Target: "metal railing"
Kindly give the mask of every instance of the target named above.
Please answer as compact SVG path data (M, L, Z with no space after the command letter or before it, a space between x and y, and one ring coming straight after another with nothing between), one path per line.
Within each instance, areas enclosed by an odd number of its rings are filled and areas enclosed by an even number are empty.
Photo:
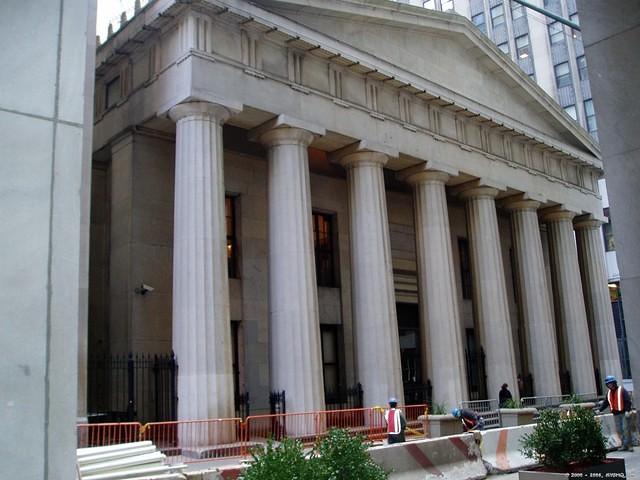
M166 457L170 464L190 463L204 461L214 458L229 458L249 455L252 448L263 445L270 439L277 442L286 437L298 439L308 446L325 437L331 428L343 428L354 434L360 434L371 441L386 438L386 423L384 419L384 409L377 407L355 409L250 416L244 421L238 418L185 421L154 422L143 425L138 422L98 424L81 424L77 425L78 447L101 446L147 440L151 440ZM424 413L428 405L411 405L403 407L407 423L407 437L424 434L422 423L417 418Z
M484 421L484 429L500 428L502 424L497 398L484 400L464 401L460 403L461 408L469 409L474 411L482 417Z

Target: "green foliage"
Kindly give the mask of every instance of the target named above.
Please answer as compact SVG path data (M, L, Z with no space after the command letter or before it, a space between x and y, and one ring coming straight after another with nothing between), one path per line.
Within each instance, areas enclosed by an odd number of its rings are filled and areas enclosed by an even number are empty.
M568 404L577 404L582 403L582 400L578 394L572 393L569 397L567 401Z
M430 410L429 409L429 414L436 415L442 415L447 414L449 413L449 409L447 408L446 404L442 403L436 403L434 402Z
M369 446L362 436L351 436L347 430L332 429L326 438L317 444L314 451L314 456L311 461L314 473L313 480L384 480L388 478L388 474L379 466L372 461L367 450Z
M509 399L504 402L504 404L502 408L517 409L523 408L522 404L519 400Z
M280 480L284 479L301 480L311 479L311 469L302 447L301 441L285 438L280 445L276 445L270 439L265 447L256 448L252 453L253 461L250 466L245 472L243 478L245 480Z
M526 457L535 459L539 463L552 468L565 468L571 463L598 463L606 457L606 440L601 431L600 427L591 410L580 407L576 407L566 412L550 409L542 411L538 423L531 434L524 435L521 441L522 446L521 451Z
M372 461L367 451L369 445L362 436L352 436L346 430L332 429L324 439L316 443L313 450L306 455L301 443L297 440L285 439L278 447L270 440L264 448L258 449L252 454L253 461L244 474L243 480L349 480L353 479L364 480L386 480L388 475L384 470Z

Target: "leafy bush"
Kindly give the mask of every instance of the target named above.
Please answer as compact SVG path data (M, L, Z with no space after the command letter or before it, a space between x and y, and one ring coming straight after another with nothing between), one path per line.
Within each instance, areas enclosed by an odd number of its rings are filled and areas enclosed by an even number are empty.
M430 410L429 409L429 414L436 415L442 415L447 414L449 413L449 409L447 407L444 403L433 403L433 404Z
M601 431L600 427L591 410L580 407L576 407L564 413L557 410L549 409L542 411L538 423L531 434L524 435L521 441L523 455L551 468L565 468L571 463L584 463L589 464L601 462L606 456L606 440Z
M516 409L524 408L520 400L509 399L507 400L506 400L501 408Z
M313 480L349 480L353 479L364 480L384 480L388 478L388 474L379 466L372 461L367 450L369 446L362 436L352 436L346 430L332 429L326 438L317 444L314 451L314 456L311 461L314 473Z
M303 445L297 440L285 439L278 447L270 440L265 447L256 450L252 453L253 461L247 469L243 477L244 480L349 480L353 479L364 480L384 480L388 478L388 474L380 467L372 461L367 451L369 445L362 436L352 436L346 430L332 429L324 439L316 443L312 451L307 454L304 453Z
M253 461L250 466L245 472L243 478L245 480L280 480L284 479L301 480L312 479L310 465L304 453L301 441L285 438L280 445L275 445L270 439L265 447L256 448L252 453Z

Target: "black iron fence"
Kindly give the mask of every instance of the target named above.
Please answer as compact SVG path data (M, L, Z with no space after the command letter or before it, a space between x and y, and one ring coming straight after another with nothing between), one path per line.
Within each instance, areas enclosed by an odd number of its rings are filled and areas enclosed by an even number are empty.
M483 348L476 352L465 349L465 354L467 374L467 381L470 400L479 400L486 399L487 395L485 361L485 354Z
M326 392L325 395L325 404L326 410L338 410L362 408L363 406L363 392L361 384L358 383L352 387L338 393Z
M426 384L416 383L404 383L404 405L415 405L426 404L431 405L432 401L432 394L433 388L429 379Z
M569 370L564 370L566 371L560 371L560 375L561 391L563 395L568 395L572 393L571 379L571 375Z
M282 392L278 391L270 392L269 403L270 401L270 414L281 414L286 413L286 397L284 389Z
M250 407L249 392L244 392L246 393L238 394L235 398L235 411L236 417L244 419L250 415Z
M89 421L102 422L136 421L141 422L168 421L177 419L177 385L178 365L174 354L155 355L131 354L125 355L106 355L90 357L88 361L88 379L87 406Z

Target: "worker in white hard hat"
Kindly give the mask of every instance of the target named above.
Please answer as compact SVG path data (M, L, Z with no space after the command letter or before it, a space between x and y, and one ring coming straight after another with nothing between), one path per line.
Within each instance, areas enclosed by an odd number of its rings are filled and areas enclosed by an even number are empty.
M405 442L405 436L406 420L402 411L403 410L397 408L397 399L392 396L389 400L389 409L386 410L384 414L385 421L387 422L387 430L388 442L389 444Z
M618 386L616 377L609 375L605 379L605 384L608 389L606 398L599 408L599 412L609 408L613 416L617 432L620 437L622 444L620 450L633 451L633 448L630 429L630 421L632 406L630 395L622 386Z

